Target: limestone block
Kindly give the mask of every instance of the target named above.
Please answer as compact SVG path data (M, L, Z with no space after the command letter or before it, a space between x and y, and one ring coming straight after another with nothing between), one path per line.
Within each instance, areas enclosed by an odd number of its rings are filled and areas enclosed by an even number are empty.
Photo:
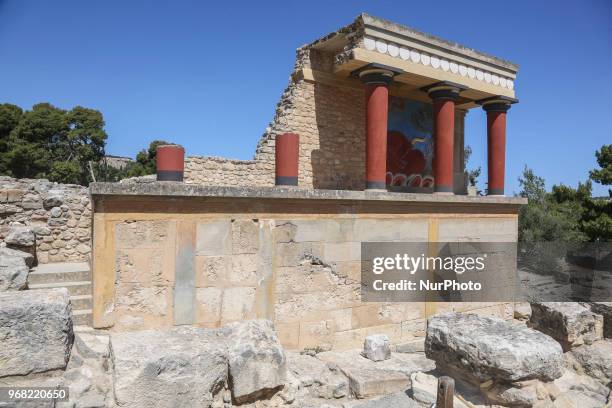
M0 350L0 377L43 372L56 369L64 368L68 361L73 341L73 332L70 302L68 292L65 288L57 289L0 293L0 336L2 343Z
M206 221L198 222L196 229L196 250L198 255L228 255L232 253L232 241L231 224L230 220L212 220L210 221Z
M10 256L17 256L23 258L24 261L26 265L30 268L34 265L35 260L33 255L27 252L22 251L5 247L0 247L0 257L1 255Z
M7 291L17 291L26 289L27 285L27 280L29 272L29 268L25 262L24 257L16 255L10 255L3 252L0 255L0 292ZM1 248L5 251L7 249Z
M606 338L612 338L612 302L592 302L590 305L592 311L597 314L601 315L603 318L603 322L604 326L603 331L603 336Z
M598 340L603 338L603 317L594 313L588 308L576 302L531 302L532 313L528 324L535 329L549 335L559 342L565 351L583 344L590 344Z
M127 222L117 223L115 230L116 248L161 248L168 246L168 242L172 240L175 232L175 224L168 221L141 221ZM81 219L77 227L86 228L90 226L90 220L86 219ZM63 220L64 225L67 220Z
M582 405L575 405L573 406L582 408L591 407L599 407L604 406L607 400L610 390L598 381L586 375L580 375L571 370L564 370L562 377L558 378L551 384L546 384L549 393L556 401L560 398L572 400L572 401L586 397L586 404ZM593 405L588 403L589 400L597 401L598 405Z
M203 323L220 322L221 318L221 309L223 297L223 290L215 287L208 287L204 288L196 288L196 303L197 301L196 319L198 323Z
M230 273L231 265L231 256L196 256L196 287L221 286L227 280Z
M446 218L440 219L439 224L438 241L443 242L448 242L477 240L483 242L513 242L517 241L517 219L512 217L505 218Z
M117 333L111 334L111 356L114 368L113 372L115 397L118 405L138 408L143 407L211 406L226 384L228 371L227 347L224 340L218 336L216 331L188 326L181 326L166 330L151 330Z
M226 281L229 286L255 286L259 285L260 277L258 273L259 257L257 254L239 254L231 256L231 267L228 272Z
M238 219L236 220L232 220L231 226L232 230L232 254L256 254L259 248L259 230L260 228L258 220L247 219L247 220Z
M237 320L251 319L255 317L255 312L254 308L255 304L255 297L256 289L251 287L232 287L224 290L221 312L221 318L223 322L229 322Z
M325 241L323 245L323 258L328 262L351 261L359 261L361 258L361 242L350 242L334 243Z
M9 228L9 231L4 240L7 245L17 247L33 247L36 243L36 237L34 233L31 228L24 226L14 225Z
M239 404L250 402L273 393L283 387L287 374L285 353L279 342L274 330L273 324L267 320L254 320L250 321L232 323L221 330L230 341L228 349L229 361L229 374L231 378L231 389L234 400Z
M331 320L319 320L321 321L309 322L301 322L299 326L299 341L298 348L303 349L332 350L334 339L334 322Z
M571 356L575 365L577 370L586 374L594 378L603 384L610 386L612 383L612 340L605 339L593 343L589 345L584 345L571 350Z
M381 361L389 359L391 355L389 338L383 334L373 334L375 335L370 335L365 338L364 342L362 355L367 358L373 361Z
M483 382L492 379L508 382L531 379L553 380L561 375L563 360L562 350L559 344L551 338L541 333L523 326L513 325L501 319L485 317L469 314L445 313L429 318L427 327L426 356L436 361L437 366L441 369L457 370L470 379Z
M358 400L349 402L344 404L342 408L396 408L400 407L405 408L420 408L421 406L418 402L409 397L405 392L401 392L374 398L369 400L363 401ZM460 406L456 405L454 406L458 407Z
M288 371L298 382L300 388L304 388L308 390L310 395L321 398L332 399L345 397L349 395L349 382L347 377L333 364L327 364L316 357L292 352L286 352L287 366Z

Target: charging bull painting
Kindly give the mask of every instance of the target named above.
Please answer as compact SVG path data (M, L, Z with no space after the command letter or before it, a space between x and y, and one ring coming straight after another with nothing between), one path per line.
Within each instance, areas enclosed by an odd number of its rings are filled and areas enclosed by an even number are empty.
M390 97L389 102L388 130L387 139L387 162L386 185L406 190L433 187L433 174L432 170L433 150L432 125L432 106L427 104L397 97Z

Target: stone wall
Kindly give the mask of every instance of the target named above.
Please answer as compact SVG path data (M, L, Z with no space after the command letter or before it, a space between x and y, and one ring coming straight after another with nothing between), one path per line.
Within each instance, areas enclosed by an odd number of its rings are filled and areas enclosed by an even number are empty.
M185 158L185 170L184 179L186 183L204 185L235 186L270 186L274 185L274 163L260 162L253 160L237 160L215 157L209 157L191 156Z
M286 190L270 196L276 189L217 189L225 196L199 194L200 190L187 186L159 186L152 185L129 188L129 195L99 195L92 190L96 211L94 218L94 325L120 331L188 324L216 327L237 320L264 318L274 321L283 345L291 349L330 348L342 349L361 346L365 335L385 332L395 344L424 335L426 316L445 310L474 310L482 314L512 317L512 305L460 303L362 303L360 296L360 243L366 241L466 241L473 240L515 242L517 238L517 205L509 197L504 205L476 197L467 204L454 202L460 197L423 196L415 202L393 201L393 195L382 194L391 201L368 201L338 200L339 192L330 190L328 198L292 199ZM170 188L184 191L180 195L154 197L158 188ZM146 199L135 196L142 188L146 188Z
M73 262L88 261L91 250L91 205L87 188L77 185L67 185L50 182L44 179L15 179L8 177L0 176L0 240L4 240L13 225L22 225L30 227L36 236L36 254L39 263L60 262Z

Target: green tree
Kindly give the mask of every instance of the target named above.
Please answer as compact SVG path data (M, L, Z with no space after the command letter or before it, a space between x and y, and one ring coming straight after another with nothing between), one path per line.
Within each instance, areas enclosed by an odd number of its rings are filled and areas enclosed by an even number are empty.
M0 106L0 154L0 173L19 178L47 178L53 181L86 185L90 181L89 162L98 162L104 155L104 148L107 135L104 129L103 115L98 111L78 106L68 111L56 107L48 103L41 103L33 106L31 110L23 112L17 106L6 104Z
M612 185L612 145L604 145L595 153L598 165L600 166L600 169L594 169L589 172L590 178L594 181L603 185ZM612 195L612 190L608 190L611 197Z
M472 150L470 146L466 145L464 149L464 168L466 172L468 178L468 182L470 186L477 186L478 179L481 174L481 167L474 169L468 170L468 164L472 154ZM478 191L478 194L481 194L481 191Z

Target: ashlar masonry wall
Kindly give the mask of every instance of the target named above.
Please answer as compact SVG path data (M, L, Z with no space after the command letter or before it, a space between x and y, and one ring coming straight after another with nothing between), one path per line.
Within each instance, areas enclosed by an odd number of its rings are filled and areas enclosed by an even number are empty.
M510 198L450 197L410 194L397 195L385 193L374 196L360 192L270 189L220 188L152 183L145 186L120 186L96 184L92 187L94 202L94 263L93 267L94 325L120 331L188 324L215 327L232 321L255 318L273 319L283 345L292 349L341 349L361 346L365 335L385 332L395 344L424 335L426 317L442 310L473 310L478 313L512 317L512 305L491 303L363 303L360 297L360 244L365 241L420 242L473 240L515 242L517 238L517 211L520 199Z

